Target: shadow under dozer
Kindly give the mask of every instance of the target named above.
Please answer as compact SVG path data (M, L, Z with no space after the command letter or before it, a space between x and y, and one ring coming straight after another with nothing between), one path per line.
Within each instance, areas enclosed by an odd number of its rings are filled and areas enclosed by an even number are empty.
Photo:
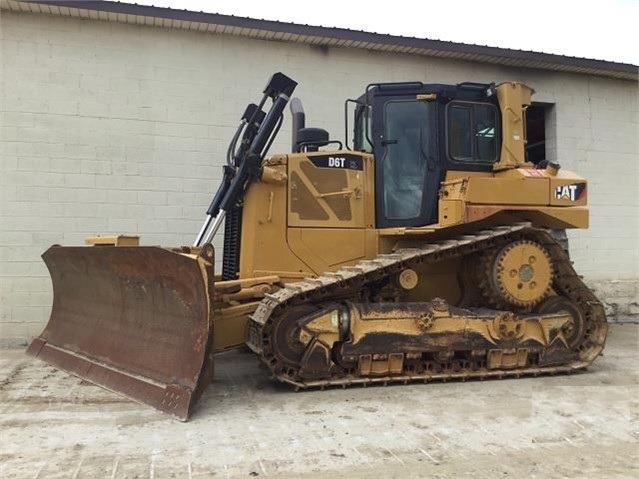
M184 420L188 419L191 407L213 378L213 330L210 309L213 286L213 250L209 245L198 255L158 247L126 247L106 246L70 247L52 246L42 255L51 275L54 295L52 311L47 327L29 346L27 353L69 373Z

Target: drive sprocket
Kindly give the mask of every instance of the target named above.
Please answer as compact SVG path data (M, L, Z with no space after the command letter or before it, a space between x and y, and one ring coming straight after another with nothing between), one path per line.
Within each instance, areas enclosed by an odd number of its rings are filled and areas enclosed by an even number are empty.
M509 305L525 308L530 308L540 303L550 293L554 275L554 270L550 256L543 246L533 241L526 239L521 239L508 244L483 258L482 278L480 285L485 296L495 305L501 307Z

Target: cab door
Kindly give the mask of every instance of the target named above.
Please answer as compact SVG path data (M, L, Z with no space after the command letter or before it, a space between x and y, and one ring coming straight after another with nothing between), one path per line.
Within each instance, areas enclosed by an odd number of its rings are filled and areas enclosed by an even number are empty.
M436 105L432 102L419 100L414 96L375 97L373 105L373 139L376 163L375 175L376 191L376 223L378 228L405 226L419 226L435 223L437 219L438 190L441 177L441 169L437 156Z

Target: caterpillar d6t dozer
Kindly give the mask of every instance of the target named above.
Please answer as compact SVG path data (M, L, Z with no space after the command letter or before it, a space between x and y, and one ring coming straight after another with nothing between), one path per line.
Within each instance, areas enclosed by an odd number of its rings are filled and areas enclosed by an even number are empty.
M278 72L269 81L260 103L248 105L229 147L223 178L193 246L173 248L138 246L134 237L93 237L87 247L52 247L42 256L52 276L54 298L51 318L43 333L32 342L27 352L75 375L186 420L198 394L213 380L214 353L247 344L274 378L300 389L454 379L497 378L568 372L586 368L602 352L608 328L603 307L573 269L563 242L555 240L555 230L587 227L586 180L552 162L535 165L526 161L525 113L533 91L522 83L442 85L416 82L370 84L358 100L348 100L353 136L345 148L320 128L306 128L300 101L292 100L293 152L266 157L297 83ZM223 225L222 271L215 273L213 238Z

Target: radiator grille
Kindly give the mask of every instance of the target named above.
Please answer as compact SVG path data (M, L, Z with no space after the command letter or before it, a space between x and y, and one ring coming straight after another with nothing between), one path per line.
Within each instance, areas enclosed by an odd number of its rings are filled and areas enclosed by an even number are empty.
M231 280L236 279L239 271L239 260L241 233L242 208L238 207L228 212L225 219L225 223L222 272L222 280Z

